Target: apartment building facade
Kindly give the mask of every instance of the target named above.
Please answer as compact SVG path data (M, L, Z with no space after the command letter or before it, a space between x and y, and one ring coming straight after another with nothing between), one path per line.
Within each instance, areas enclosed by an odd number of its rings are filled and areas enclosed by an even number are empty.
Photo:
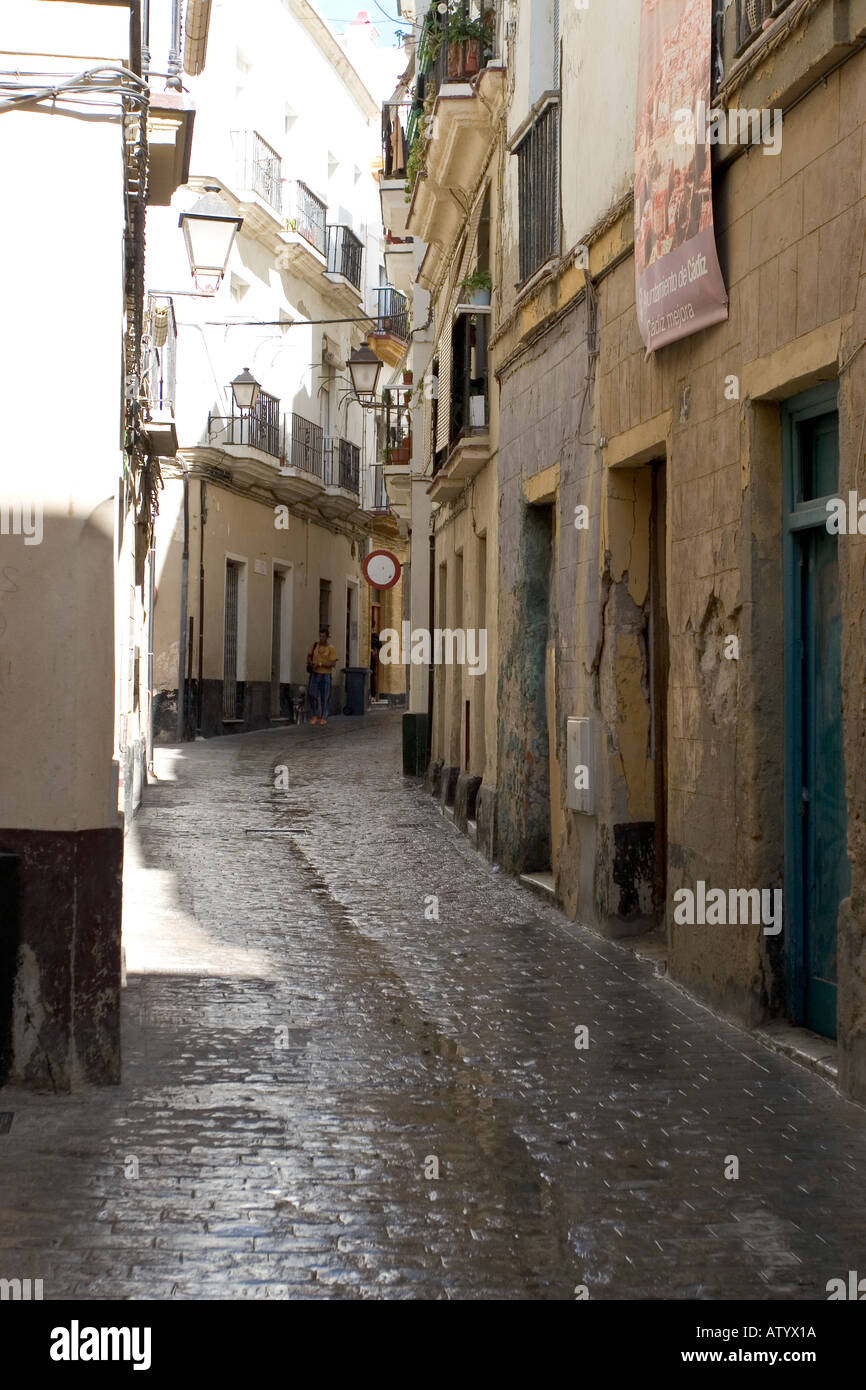
M864 5L823 0L672 0L561 7L541 2L502 10L500 62L506 74L490 244L495 248L488 370L497 437L492 502L480 508L499 528L484 603L496 612L496 701L487 733L493 857L609 936L656 933L672 975L705 1001L750 1027L784 1019L837 1042L840 1085L852 1096L866 1095L862 801L862 570L857 557L862 470L864 181L863 176ZM464 701L448 671L434 673L432 779L463 761ZM434 567L450 622L479 603L475 561L463 560L476 594L451 588L460 550L444 534L459 494L437 509ZM474 205L466 184L435 217L454 219L438 245L456 254L472 231ZM693 237L693 262L680 267L682 307L661 315L661 260ZM437 242L436 223L415 221L427 193L413 191L409 223ZM480 470L462 546L479 525ZM429 492L437 485L436 435L430 440ZM487 67L468 78L476 94L492 79ZM430 139L434 169L446 117ZM697 313L685 290L700 279Z
M198 110L191 180L166 213L153 212L148 226L148 278L152 303L169 302L177 330L174 402L179 448L175 466L165 469L157 532L157 592L154 661L157 739L208 737L297 719L307 681L306 654L325 625L338 652L331 711L347 708L347 670L370 668L372 632L402 618L402 588L372 590L362 573L365 557L379 548L404 553L382 480L385 410L358 402L346 364L354 351L369 341L385 362L399 360L409 335L406 300L387 280L374 168L379 146L379 108L323 19L309 4L270 0L253 29L231 5L213 7L207 71L191 85ZM217 197L240 224L225 274L213 297L159 294L181 280L177 222L202 197ZM376 693L397 699L404 689L402 670L384 667ZM254 380L255 402L246 406L237 378Z

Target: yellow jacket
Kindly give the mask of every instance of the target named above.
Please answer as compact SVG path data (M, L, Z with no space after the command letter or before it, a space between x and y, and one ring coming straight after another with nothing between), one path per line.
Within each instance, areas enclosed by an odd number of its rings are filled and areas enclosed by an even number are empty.
M337 663L338 658L336 650L330 643L326 645L315 643L310 652L309 659L314 674L330 674Z

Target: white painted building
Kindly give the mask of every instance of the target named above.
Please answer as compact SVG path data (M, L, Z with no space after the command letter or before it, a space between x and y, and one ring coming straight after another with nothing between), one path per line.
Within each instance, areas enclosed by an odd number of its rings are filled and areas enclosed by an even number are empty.
M202 7L152 0L153 59L163 77L147 83L141 6L6 0L2 13L0 148L5 212L0 228L6 330L0 350L5 442L0 468L0 1022L0 1076L55 1090L119 1079L123 819L146 760L148 585L148 411L140 377L143 295L143 232L150 137L154 139L150 171L157 196L170 196L183 174L191 113L176 92L165 93L167 71L179 81L183 59L169 20Z
M175 415L179 445L178 465L165 467L158 533L155 681L160 693L162 736L177 737L179 690L184 704L183 734L232 732L288 718L306 678L306 655L322 621L328 623L339 658L333 709L343 707L343 668L369 665L369 627L393 601L371 594L361 576L362 559L373 546L398 538L387 512L374 412L357 404L345 363L372 332L392 357L406 338L405 302L387 286L376 173L381 110L328 26L307 0L258 0L252 5L213 4L206 70L189 84L197 111L190 180L165 210L151 209L148 221L148 285L152 302L170 307L177 325ZM212 297L195 296L178 221L210 187L242 222L222 283ZM230 384L246 368L261 388L254 412L241 417Z

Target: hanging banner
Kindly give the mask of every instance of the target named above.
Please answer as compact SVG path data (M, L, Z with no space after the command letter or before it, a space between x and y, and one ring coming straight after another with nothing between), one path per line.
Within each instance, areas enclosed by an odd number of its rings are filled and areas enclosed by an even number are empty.
M703 114L710 105L713 0L642 0L635 147L635 262L637 321L648 353L727 318L728 301L716 251L713 223L710 146L703 137Z

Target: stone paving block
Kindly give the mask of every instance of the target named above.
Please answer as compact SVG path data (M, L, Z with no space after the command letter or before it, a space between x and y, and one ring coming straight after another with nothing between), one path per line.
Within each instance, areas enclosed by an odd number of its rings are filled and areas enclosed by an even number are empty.
M827 1279L862 1266L866 1219L863 1209L864 1116L822 1079L715 1017L634 958L530 895L458 834L420 783L401 776L400 714L372 711L363 724L334 718L325 730L281 729L159 751L159 775L127 837L126 987L123 1000L124 1075L120 1085L51 1099L5 1087L1 1105L15 1120L0 1138L0 1277L50 1277L50 1298L492 1298L573 1299L575 1285L587 1282L592 1298L824 1298ZM480 787L479 837L492 838L495 790ZM275 764L290 767L290 791L273 790ZM306 835L258 836L244 830L300 827ZM728 1154L740 1159L740 1179L724 1180ZM575 1050L575 1027L589 1027L589 1049Z

